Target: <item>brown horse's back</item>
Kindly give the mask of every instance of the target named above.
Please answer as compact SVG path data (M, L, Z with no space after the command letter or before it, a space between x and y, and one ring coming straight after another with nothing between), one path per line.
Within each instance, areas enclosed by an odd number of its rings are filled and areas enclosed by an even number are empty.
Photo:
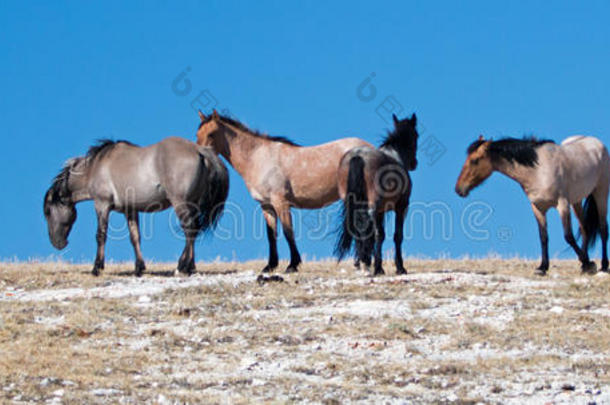
M311 147L298 147L287 145L282 145L283 148L290 149L288 153L281 153L281 164L283 175L286 179L287 198L293 206L301 208L319 208L329 204L339 199L337 176L337 167L342 156L351 149L359 147L374 148L368 142L357 138L347 138Z

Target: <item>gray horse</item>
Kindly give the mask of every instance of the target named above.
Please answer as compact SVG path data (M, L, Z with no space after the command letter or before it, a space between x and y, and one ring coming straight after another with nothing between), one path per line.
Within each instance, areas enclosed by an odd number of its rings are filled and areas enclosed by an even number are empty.
M132 244L136 255L135 274L140 277L145 267L140 248L139 212L155 212L165 210L171 205L179 218L187 242L178 263L178 271L189 274L195 270L194 242L199 233L212 229L220 218L228 192L229 182L227 169L213 151L182 138L170 137L150 146L140 147L125 141L103 140L91 147L85 156L70 159L55 178L44 199L44 214L47 221L50 241L58 249L64 249L68 243L67 238L76 219L75 203L93 199L98 221L96 238L97 252L92 274L97 276L104 267L104 251L110 210L121 212L126 216Z
M502 173L518 182L526 193L539 226L539 234L542 252L542 259L536 274L545 275L549 267L547 220L545 215L550 208L556 207L561 218L564 231L564 238L577 254L583 272L596 272L596 264L589 259L588 250L600 234L602 241L602 253L601 270L608 271L609 265L607 250L608 235L607 212L608 197L610 186L610 156L604 144L595 137L575 136L567 138L559 146L550 140L524 139L507 138L495 141L487 140L480 136L467 150L468 155L455 187L457 194L463 197L497 171ZM578 246L572 230L570 208L571 206L579 223L582 237L582 247Z

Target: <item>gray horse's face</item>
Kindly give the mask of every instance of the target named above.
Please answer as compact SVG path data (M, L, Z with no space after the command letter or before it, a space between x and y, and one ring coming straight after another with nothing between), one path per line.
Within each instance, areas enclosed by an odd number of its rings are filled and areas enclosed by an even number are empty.
M470 152L464 164L461 172L458 178L455 188L456 193L462 197L467 197L471 190L483 183L493 172L493 164L489 152L490 141L485 141L482 136L472 145L475 145Z
M54 197L50 191L45 197L44 208L44 213L48 226L48 231L50 240L54 247L60 250L65 248L67 246L68 242L67 238L76 219L77 215L74 203L66 203Z

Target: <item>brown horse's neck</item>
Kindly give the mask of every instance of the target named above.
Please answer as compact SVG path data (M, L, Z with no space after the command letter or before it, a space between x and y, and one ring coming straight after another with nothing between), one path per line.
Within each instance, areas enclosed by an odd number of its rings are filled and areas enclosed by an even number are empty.
M234 168L242 177L251 163L251 155L254 150L267 140L261 138L244 130L225 124L225 126L221 140L217 140L217 150Z
M510 162L503 158L501 158L493 163L493 169L501 173L518 182L526 192L531 186L532 182L535 178L534 173L537 167L531 167L512 162Z

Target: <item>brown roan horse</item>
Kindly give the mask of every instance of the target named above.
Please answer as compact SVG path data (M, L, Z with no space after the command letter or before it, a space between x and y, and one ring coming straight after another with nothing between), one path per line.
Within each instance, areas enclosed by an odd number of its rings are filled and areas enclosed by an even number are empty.
M393 210L395 214L395 262L397 274L406 274L402 257L403 226L412 188L412 184L409 172L415 170L417 166L416 152L419 134L416 129L417 119L414 113L411 118L399 120L393 115L395 129L384 140L378 149L368 146L358 147L351 150L342 157L338 170L339 193L344 202L343 211L343 224L336 244L335 253L340 261L350 250L355 241L356 261L361 262L368 268L371 263L371 254L375 254L374 275L384 274L382 263L382 245L385 238L384 223L385 213Z
M593 137L575 136L568 138L558 145L551 141L532 138L520 139L509 138L496 141L486 140L482 136L469 146L467 151L468 155L456 185L456 193L465 198L471 190L479 185L495 171L501 172L519 183L529 199L538 224L542 253L542 261L536 273L545 275L549 267L546 212L552 207L556 207L562 220L565 240L573 248L582 264L582 270L586 272L594 272L596 267L594 262L589 260L588 250L600 233L602 241L602 258L601 267L603 271L608 271L607 245L608 231L606 216L610 177L610 159L606 148L599 139ZM582 237L582 247L578 246L572 231L570 205L573 210L579 223Z
M136 255L135 274L140 277L145 267L140 247L139 212L152 212L164 210L172 205L179 219L187 242L176 269L189 275L195 269L194 252L194 241L200 232L211 229L221 216L229 185L227 169L213 151L182 138L171 137L149 147L139 147L128 142L105 140L90 148L86 155L69 160L55 178L44 199L44 214L48 224L49 237L54 247L62 250L67 244L67 238L76 219L76 202L93 199L98 221L97 235L97 253L92 273L97 276L104 267L104 254L109 214L111 210L123 213L127 219L131 242Z
M197 144L205 146L210 146L226 159L242 177L252 197L261 204L266 223L269 248L269 260L262 272L271 271L278 266L277 239L277 218L281 222L290 250L291 259L285 272L296 272L301 260L295 241L291 213L291 207L300 208L315 209L323 207L339 199L337 183L337 167L342 156L350 149L360 146L371 146L366 141L356 138L346 138L315 146L307 147L300 146L284 138L267 136L251 130L240 122L229 117L223 116L214 111L209 117L199 112L201 121L197 133Z

